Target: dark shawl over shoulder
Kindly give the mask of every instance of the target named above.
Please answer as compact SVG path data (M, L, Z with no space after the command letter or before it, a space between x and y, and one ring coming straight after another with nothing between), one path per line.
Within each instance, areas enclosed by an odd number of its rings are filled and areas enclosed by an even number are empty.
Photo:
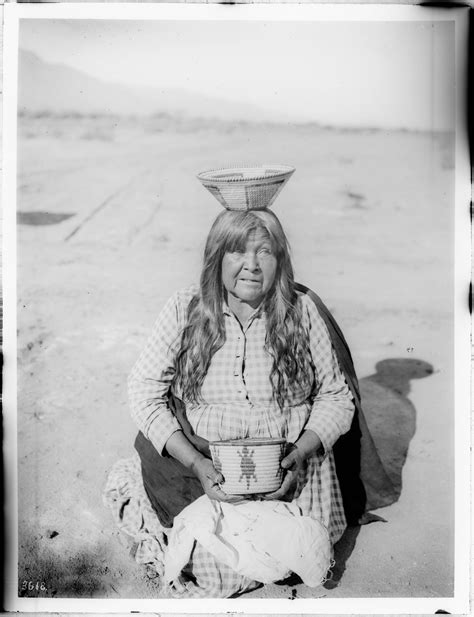
M328 329L337 358L348 385L353 395L356 409L350 431L340 437L333 448L337 474L342 494L346 518L349 526L371 521L363 515L369 510L388 505L396 500L396 492L385 471L367 426L361 405L358 382L349 348L341 331L334 318L319 296L303 285L297 284L296 289L300 292L306 294L315 304ZM145 489L163 525L171 526L174 518L184 508L204 493L198 479L178 462L167 455L161 456L140 431L135 442L135 446L140 456ZM187 419L183 403L170 395L169 405L187 437L198 450L209 456L208 442L196 435Z
M341 489L346 517L349 524L357 524L366 511L391 504L397 499L397 493L383 466L368 428L363 412L358 382L349 348L342 332L334 318L319 296L308 288L300 284L296 284L296 289L300 292L306 294L315 304L328 329L339 364L348 385L353 395L356 409L350 431L339 438L333 448L338 478Z

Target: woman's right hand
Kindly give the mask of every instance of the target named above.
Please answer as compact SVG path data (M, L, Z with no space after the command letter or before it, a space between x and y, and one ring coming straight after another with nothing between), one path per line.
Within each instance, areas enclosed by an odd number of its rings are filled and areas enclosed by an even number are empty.
M230 502L234 503L243 500L242 496L226 494L218 484L224 482L224 478L221 473L216 470L210 458L208 458L195 448L180 429L169 437L166 443L166 450L172 457L181 462L184 466L192 471L200 481L203 489L209 498L221 501Z
M212 499L225 502L234 503L243 499L243 496L233 495L229 495L224 492L220 486L220 484L224 482L224 478L222 474L216 470L211 460L202 456L192 462L191 469L198 478L205 492L211 500Z

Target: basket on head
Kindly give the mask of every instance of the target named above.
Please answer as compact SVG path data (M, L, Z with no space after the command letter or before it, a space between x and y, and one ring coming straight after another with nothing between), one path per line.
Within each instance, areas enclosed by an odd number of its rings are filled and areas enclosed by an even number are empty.
M201 172L196 176L202 183L227 210L256 210L268 208L273 202L296 168L285 165L262 165L260 166L245 166L231 167Z
M247 439L209 442L214 467L224 475L223 490L228 494L238 494L236 495L274 492L281 486L283 475L283 470L280 465L280 461L284 458L286 439Z

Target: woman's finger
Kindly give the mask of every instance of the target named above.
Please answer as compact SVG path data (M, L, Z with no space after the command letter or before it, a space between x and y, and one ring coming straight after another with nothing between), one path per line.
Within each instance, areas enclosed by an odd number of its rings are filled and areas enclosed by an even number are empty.
M294 482L295 476L290 472L286 474L286 475L280 487L277 491L263 495L262 498L265 500L278 500L285 496L291 488Z
M232 495L226 494L218 485L214 485L206 492L210 498L229 503L236 503L244 500L246 496L236 495Z
M281 487L280 489L277 490L277 491L263 495L262 498L264 500L280 500L286 493L286 491L283 491Z
M221 496L222 500L227 502L230 503L235 503L243 501L249 498L247 497L249 496L233 494L226 493L219 485L219 495Z
M224 476L219 472L215 471L210 473L207 476L210 481L213 485L216 484L222 484L224 481Z
M209 486L206 491L205 491L209 498L214 499L220 501L225 501L226 495L220 488L217 484Z
M298 454L296 450L292 450L290 453L281 460L280 466L285 469L290 469L296 465L298 464Z
M248 501L248 496L242 495L241 496L237 495L226 495L226 497L225 501L228 503L236 504L244 501Z
M223 474L216 470L211 461L206 459L203 463L202 473L206 481L211 485L223 483L224 479Z

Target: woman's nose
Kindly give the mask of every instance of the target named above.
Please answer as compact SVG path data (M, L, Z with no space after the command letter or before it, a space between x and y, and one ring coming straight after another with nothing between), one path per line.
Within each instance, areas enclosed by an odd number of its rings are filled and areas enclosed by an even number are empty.
M253 271L258 269L259 267L258 259L256 254L252 252L249 252L245 254L245 258L244 267L249 270Z

